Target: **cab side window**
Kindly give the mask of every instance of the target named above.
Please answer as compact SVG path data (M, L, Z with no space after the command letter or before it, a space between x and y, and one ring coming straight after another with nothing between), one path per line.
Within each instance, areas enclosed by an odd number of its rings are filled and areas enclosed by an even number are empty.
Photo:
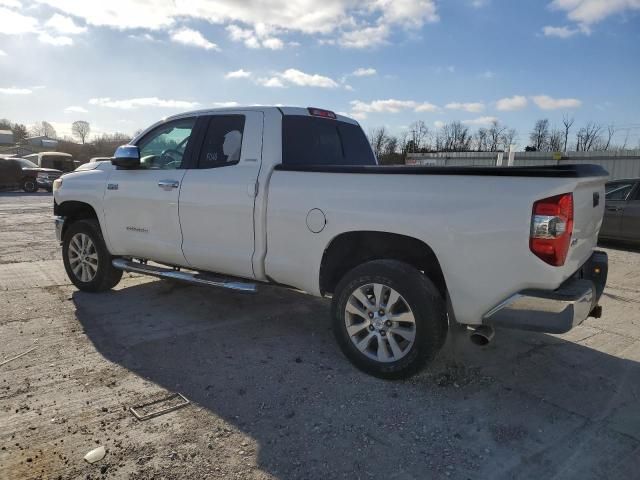
M145 169L178 169L183 168L183 162L185 154L195 123L195 118L187 118L168 123L157 128L146 135L138 142L138 146L140 153L140 168Z
M240 159L245 121L244 115L220 115L211 117L206 132L199 156L198 168L204 169L237 164Z

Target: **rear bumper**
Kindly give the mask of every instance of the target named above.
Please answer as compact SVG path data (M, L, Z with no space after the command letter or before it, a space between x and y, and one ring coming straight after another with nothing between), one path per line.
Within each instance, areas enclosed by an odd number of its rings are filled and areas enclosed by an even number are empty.
M552 291L538 290L524 290L510 297L483 316L483 324L492 326L552 333L564 333L583 322L589 315L599 316L600 310L598 303L606 283L608 271L608 258L605 252L596 251L577 273L566 281L557 289Z

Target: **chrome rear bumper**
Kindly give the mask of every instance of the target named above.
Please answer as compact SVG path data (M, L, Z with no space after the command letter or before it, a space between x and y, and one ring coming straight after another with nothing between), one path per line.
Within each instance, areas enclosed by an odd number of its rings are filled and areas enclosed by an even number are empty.
M484 315L483 324L492 326L553 333L564 333L580 324L594 312L594 317L601 309L596 309L598 301L604 289L606 282L608 270L608 259L605 252L594 252L591 258L585 263L581 269L557 289L552 291L536 290L525 290L510 297Z

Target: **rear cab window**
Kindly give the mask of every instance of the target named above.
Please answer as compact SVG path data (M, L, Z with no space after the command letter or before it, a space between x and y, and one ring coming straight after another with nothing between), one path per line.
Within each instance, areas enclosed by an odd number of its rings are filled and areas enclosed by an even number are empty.
M351 166L368 165L376 165L375 157L368 141L363 131L358 125L332 119L298 115L284 115L282 123L282 164L287 165L347 165Z

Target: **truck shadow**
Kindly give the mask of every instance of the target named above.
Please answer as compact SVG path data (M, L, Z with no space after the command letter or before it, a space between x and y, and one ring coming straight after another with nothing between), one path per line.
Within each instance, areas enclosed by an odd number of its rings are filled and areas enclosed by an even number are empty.
M258 467L278 478L547 478L558 474L566 478L631 478L640 447L640 364L549 335L501 331L492 345L482 350L459 336L452 337L434 365L422 374L404 382L386 382L364 375L353 368L338 350L330 330L329 302L282 289L263 287L258 295L251 296L157 281L153 281L98 295L73 293L77 317L91 341L105 358L170 391L176 391L252 437L257 443ZM176 422L170 432L182 431L182 441L195 443L214 458L217 452L205 448L215 427L189 424L190 414L186 409L149 422Z

